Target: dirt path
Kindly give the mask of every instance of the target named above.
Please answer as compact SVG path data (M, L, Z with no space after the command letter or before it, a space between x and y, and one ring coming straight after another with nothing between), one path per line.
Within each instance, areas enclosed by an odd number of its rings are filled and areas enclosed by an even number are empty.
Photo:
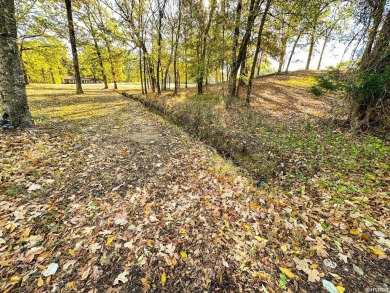
M222 292L259 291L272 292L280 287L280 269L289 268L295 273L285 281L287 287L296 292L320 292L322 287L320 279L334 280L337 284L356 286L362 290L372 283L382 288L387 281L383 278L389 265L385 258L375 263L374 273L366 272L368 283L353 284L360 276L353 277L352 264L348 264L347 274L342 270L344 266L328 243L325 231L309 229L306 234L311 237L305 245L314 245L306 252L297 247L297 241L304 242L298 235L300 229L307 230L307 222L287 221L286 214L302 209L301 202L294 202L294 198L271 197L266 189L258 190L233 167L202 144L191 139L147 110L138 103L112 92L96 91L81 97L72 96L65 101L62 94L53 93L33 103L33 109L45 107L55 112L57 108L77 107L76 114L59 114L55 123L44 115L37 130L27 132L7 133L1 147L4 165L13 170L3 174L1 203L0 234L1 290L5 292L136 292L146 291L187 292ZM308 282L305 274L295 269L293 257L308 257L310 251L331 259L339 268L332 270L320 263L320 273L315 282ZM105 110L91 117L78 116L88 104L90 114L97 106ZM16 194L10 194L11 179L27 189ZM46 270L51 263L59 266L52 276L47 276ZM366 257L365 261L369 267L373 261ZM16 167L15 154L24 154L18 159ZM324 211L319 208L315 212L320 216ZM330 272L341 278L331 277Z

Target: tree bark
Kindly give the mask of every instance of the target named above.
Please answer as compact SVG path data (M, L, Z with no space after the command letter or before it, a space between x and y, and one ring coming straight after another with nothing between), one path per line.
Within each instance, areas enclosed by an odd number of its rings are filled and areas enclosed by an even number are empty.
M112 51L111 46L109 41L105 36L104 39L106 45L108 56L108 60L110 65L111 73L113 79L114 85L114 89L118 89L117 82L117 78L114 63L112 56Z
M326 45L328 41L329 35L327 34L324 40L324 43L321 50L320 57L317 68L317 70L320 70L320 65L321 67L322 60Z
M315 40L315 34L316 28L314 27L312 31L310 41L310 45L309 50L308 57L306 65L305 70L309 70L310 69L310 65L313 53Z
M164 16L164 12L166 3L166 0L163 0L163 2L162 7L159 0L158 1L159 9L158 28L158 47L157 66L157 90L158 94L161 94L160 79L161 56L161 50L162 32L161 34L162 26L162 20Z
M287 64L285 72L288 73L288 70L293 56L297 45L302 34L302 31L300 31L295 41L294 42L292 50Z
M369 1L370 5L373 9L372 13L373 23L373 24L370 30L368 39L366 47L362 57L363 63L365 59L367 59L370 54L377 35L380 24L381 23L386 3L386 0L382 0L378 1ZM375 6L376 2L378 2L377 5L376 4Z
M104 67L103 59L102 56L100 48L98 44L98 41L95 29L92 22L91 16L91 12L89 6L90 5L86 5L88 21L90 23L85 23L86 26L89 27L89 30L91 34L93 40L96 53L97 53L99 65L101 70L103 80L104 84L104 89L108 89L108 85L106 73Z
M144 94L143 78L142 63L142 54L140 48L139 50L139 69L140 79L141 89L141 93Z
M390 11L388 11L384 19L383 25L376 39L374 47L370 51L369 55L367 55L365 59L361 61L360 68L362 70L374 70L378 72L383 72L386 68L386 67L390 66L390 42L389 44L390 36Z
M201 37L201 51L200 57L198 61L198 72L197 85L198 95L203 94L203 82L205 71L206 63L207 43L207 39L208 35L211 25L215 9L216 9L216 4L214 1L211 3L211 7L209 7L209 11L207 23L205 27L204 31L201 32L202 36Z
M178 18L178 28L177 28L175 44L173 65L174 69L174 95L177 95L178 91L179 82L178 81L177 62L177 57L178 45L180 37L181 21L181 0L178 0L178 9L179 13Z
M231 103L234 96L235 97L237 93L237 75L240 65L242 65L246 56L249 41L254 23L259 13L260 0L251 0L250 4L249 13L247 20L245 32L238 52L238 56L236 57L237 44L239 33L239 26L241 11L240 5L242 4L240 0L237 6L236 12L236 16L234 38L234 43L232 53L233 54L231 68L229 83L229 91L227 99L224 105L228 108L231 107Z
M76 86L76 90L77 94L83 94L83 91L81 83L81 78L79 68L76 40L74 28L74 24L73 20L72 11L71 0L65 0L67 15L69 34L72 52L73 62L75 74Z
M235 28L234 30L233 41L233 45L231 55L232 53L231 67L232 67L229 74L229 85L228 94L225 99L225 104L226 108L230 108L231 106L232 100L234 95L236 91L236 88L237 70L234 69L237 67L237 56L236 52L237 52L239 36L240 32L240 22L242 6L242 0L238 0L236 8Z
M15 17L15 8L13 0L0 0L0 77L0 96L3 109L3 119L8 121L15 127L32 127L33 123L28 105L25 84L17 42L17 33Z
M254 76L257 63L258 56L261 48L262 39L262 35L267 15L271 5L272 1L273 0L267 0L266 6L262 17L258 33L257 40L256 48L249 77L247 90L246 101L247 106L251 105L250 104L250 96L252 85L253 78Z
M278 72L279 74L282 73L283 65L284 65L286 52L287 46L287 38L286 36L282 36L281 45L281 51L279 57L279 61Z
M146 68L146 59L145 54L141 54L143 55L143 69L144 85L144 94L147 94L147 83Z

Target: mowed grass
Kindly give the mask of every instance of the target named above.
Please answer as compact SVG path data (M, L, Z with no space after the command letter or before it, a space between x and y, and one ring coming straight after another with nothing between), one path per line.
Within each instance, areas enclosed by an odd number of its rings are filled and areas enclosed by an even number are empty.
M83 85L84 94L80 95L75 93L75 85L32 84L27 86L27 91L28 99L32 115L37 127L54 126L53 124L70 123L74 125L82 124L88 119L92 119L102 117L113 111L117 111L124 107L126 103L122 97L118 95L112 90L104 90L102 84ZM125 89L136 89L136 85L120 85Z

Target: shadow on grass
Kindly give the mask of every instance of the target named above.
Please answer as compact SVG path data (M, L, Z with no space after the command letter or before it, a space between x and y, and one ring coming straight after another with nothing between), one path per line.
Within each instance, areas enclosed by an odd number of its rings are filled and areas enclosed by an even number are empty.
M32 89L28 96L33 117L39 127L62 128L68 123L73 125L82 123L83 125L95 122L96 119L102 118L108 115L121 110L126 106L127 102L120 96L113 91L101 90L88 90L82 95L60 92L56 89L50 89L41 94L37 93Z

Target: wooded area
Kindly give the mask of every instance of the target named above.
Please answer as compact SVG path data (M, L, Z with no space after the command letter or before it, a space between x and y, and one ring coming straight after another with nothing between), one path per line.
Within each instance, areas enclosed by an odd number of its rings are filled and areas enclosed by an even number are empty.
M241 86L248 83L246 103L250 103L252 79L269 68L269 60L274 59L278 64L278 72L288 72L291 62L298 47L307 51L306 70L313 68L320 69L325 50L334 50L343 43L346 51L351 51L351 60L345 60L343 55L338 66L353 69L348 76L352 88L347 89L347 93L357 104L355 114L358 119L366 123L378 123L378 107L388 107L387 89L389 77L389 5L386 0L364 1L337 1L333 0L299 1L265 1L259 0L243 1L213 0L191 1L158 0L154 1L65 1L66 12L62 1L42 1L32 0L17 2L15 16L19 37L18 47L26 85L30 82L59 83L67 75L75 76L78 94L82 92L80 75L102 80L107 88L107 82L113 82L116 90L120 81L139 81L142 93L155 92L159 93L172 87L176 95L180 86L187 87L189 83L196 83L198 94L202 94L204 85L229 80L229 86L223 94L226 107L230 108L233 98L237 97ZM371 75L371 84L361 84L361 77ZM70 42L72 50L72 62L67 55L67 46ZM319 54L318 64L312 65L313 54ZM12 5L12 1L4 1L3 5ZM340 43L329 48L331 41Z
M5 292L308 292L373 292L389 290L390 216L390 0L0 0L0 291Z

